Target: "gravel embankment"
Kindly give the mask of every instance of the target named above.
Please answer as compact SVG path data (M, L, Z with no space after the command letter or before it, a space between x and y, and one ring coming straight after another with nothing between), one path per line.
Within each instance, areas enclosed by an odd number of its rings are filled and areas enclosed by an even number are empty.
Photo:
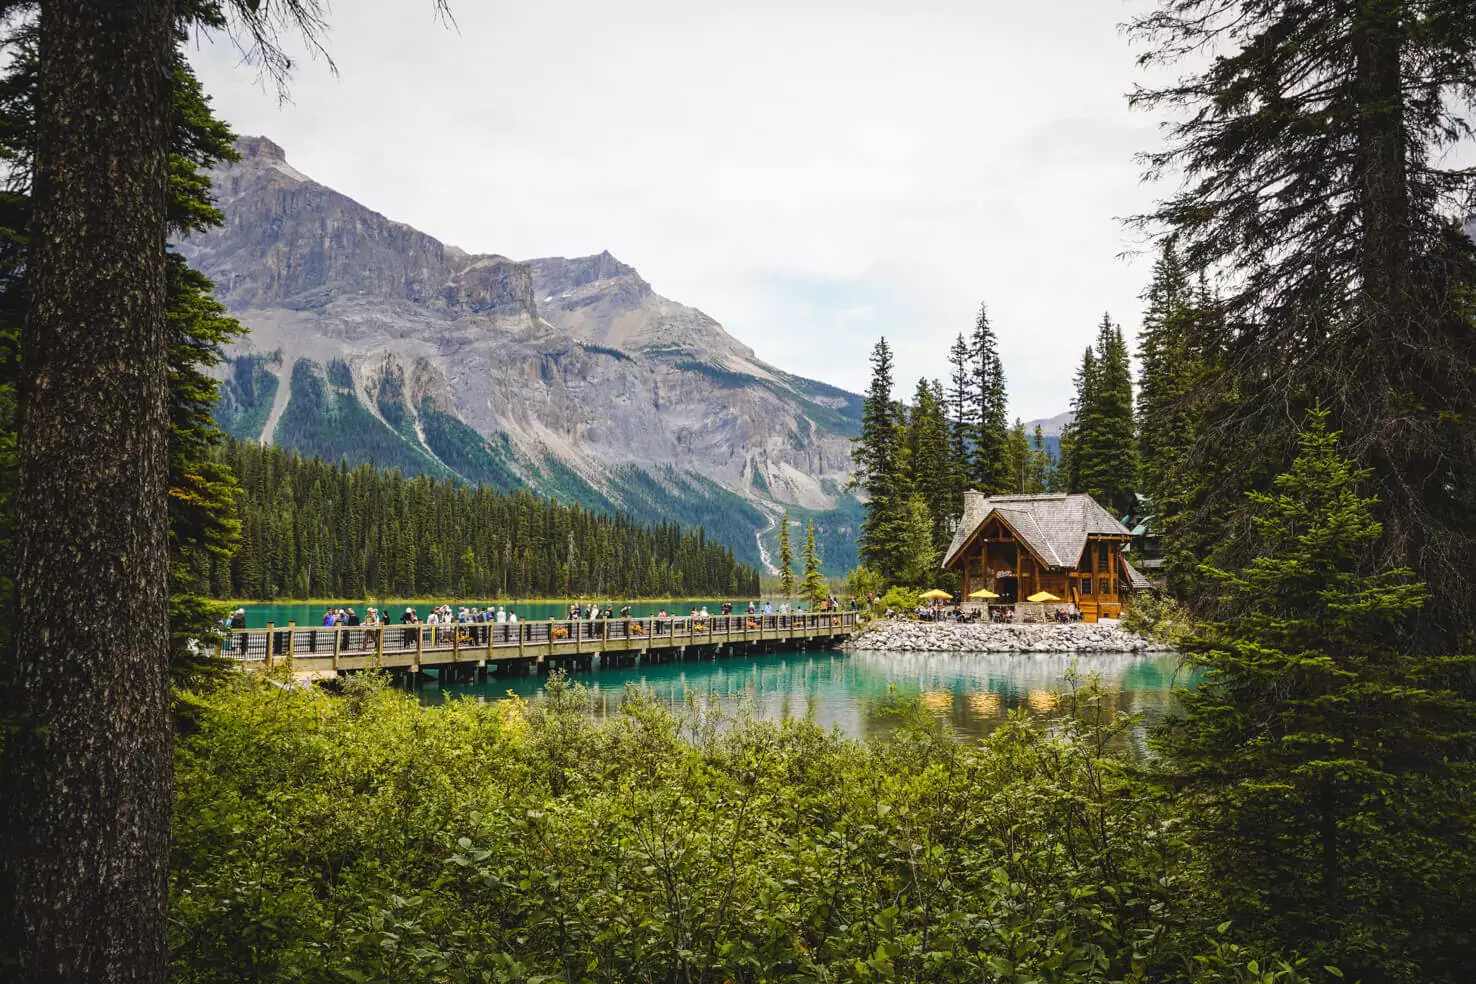
M846 644L845 649L860 651L994 652L1045 653L1168 652L1172 647L1136 636L1113 622L1059 624L925 623L893 619L871 623L870 627Z

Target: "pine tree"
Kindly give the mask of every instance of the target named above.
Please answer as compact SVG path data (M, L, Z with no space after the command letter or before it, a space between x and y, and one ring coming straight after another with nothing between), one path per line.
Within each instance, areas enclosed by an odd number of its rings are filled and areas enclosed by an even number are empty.
M1221 885L1232 919L1265 932L1317 963L1336 963L1348 980L1458 980L1465 949L1452 947L1450 902L1476 886L1476 835L1469 823L1469 795L1476 773L1476 705L1452 692L1449 685L1476 670L1476 660L1435 660L1413 654L1405 628L1428 594L1409 568L1384 569L1370 562L1382 531L1372 501L1356 491L1367 475L1344 456L1324 410L1311 412L1290 470L1276 478L1270 491L1247 496L1255 555L1236 571L1208 570L1223 617L1191 642L1192 660L1208 674L1196 689L1183 694L1184 712L1160 733L1173 780L1195 792L1193 815L1211 864L1211 883Z
M950 435L951 477L954 484L953 494L961 509L962 496L969 486L970 474L970 459L974 434L977 427L977 399L974 395L975 377L971 370L970 346L961 332L949 351L950 379L946 400Z
M1218 306L1202 276L1197 290L1191 283L1171 238L1163 242L1145 298L1147 304L1139 347L1138 415L1140 485L1151 501L1153 521L1163 545L1165 577L1170 590L1181 597L1194 596L1198 568L1223 538L1224 518L1195 511L1194 504L1228 478L1215 460L1196 460L1195 449L1212 409L1213 380L1217 362L1215 347L1220 334Z
M1170 474L1180 467L1194 436L1185 429L1192 426L1192 415L1188 411L1189 388L1197 374L1190 363L1190 334L1194 327L1194 306L1189 279L1184 271L1172 238L1163 240L1149 287L1144 295L1146 306L1138 347L1139 381L1137 397L1137 422L1143 491L1157 504Z
M914 494L908 501L908 519L902 542L903 565L900 576L901 583L909 586L922 588L938 577L938 560L941 552L935 547L931 532L933 523L922 496Z
M1212 382L1221 412L1207 417L1195 462L1223 464L1227 481L1207 489L1197 514L1210 517L1231 512L1285 460L1302 409L1316 401L1328 409L1355 459L1367 466L1385 536L1377 546L1390 566L1411 565L1437 596L1419 618L1434 644L1447 651L1476 628L1476 525L1469 521L1476 508L1476 373L1471 373L1476 248L1458 227L1476 178L1449 148L1470 138L1471 79L1476 76L1476 24L1470 4L1385 0L1315 4L1163 0L1131 25L1150 68L1183 67L1169 84L1136 92L1134 104L1171 110L1168 143L1147 157L1149 176L1182 175L1182 184L1144 221L1173 235L1189 269L1221 274L1225 365Z
M1072 420L1064 427L1060 442L1060 463L1058 467L1062 478L1063 491L1075 492L1090 491L1084 487L1082 453L1083 446L1090 447L1092 441L1083 439L1084 429L1096 428L1097 371L1095 354L1089 345L1085 350L1073 380Z
M852 454L855 467L851 485L862 489L866 498L866 516L858 539L863 564L891 581L899 571L899 545L906 518L906 499L911 490L906 472L900 422L892 396L892 355L884 337L874 347L871 359L873 375L863 406L861 433Z
M1009 491L1013 493L1025 493L1027 489L1030 464L1030 446L1022 421L1018 417L1008 434L1008 456L1010 480Z
M790 536L790 519L789 512L785 508L780 521L779 548L779 585L781 594L787 600L793 596L795 588L795 580L793 572L793 559Z
M176 689L194 686L225 671L196 641L209 642L226 607L210 599L216 570L228 562L241 533L235 505L240 490L234 476L213 455L222 436L211 417L219 387L208 371L220 361L220 348L241 334L240 326L211 295L211 283L176 254L160 252L164 263L166 403L169 426L167 449L167 503L169 670ZM174 106L166 218L171 235L181 235L219 224L224 219L212 202L206 168L235 157L230 130L214 117L196 79L182 62L174 70L171 96ZM0 118L6 122L0 141L6 159L29 162L34 158L36 133L27 123L35 115L38 83L33 25L23 21L9 39L14 55L0 83ZM30 250L23 231L31 219L30 172L22 168L6 197L4 248L0 253L0 319L9 327L0 331L13 337L29 293L21 276ZM17 419L8 410L0 416L0 555L13 554L11 503L5 493L14 475ZM0 591L0 636L9 637L8 565ZM0 408L12 407L13 372L7 370L0 382Z
M950 450L950 427L945 417L942 382L931 383L919 378L906 432L907 469L913 488L924 500L933 519L932 540L939 550L946 548L952 537L948 518L959 515L962 506L953 477L953 461Z
M1121 513L1127 509L1137 484L1131 373L1126 345L1120 329L1106 314L1099 325L1095 350L1087 349L1076 377L1076 395L1073 402L1074 419L1070 427L1070 443L1063 438L1063 456L1070 490L1090 494L1110 510Z
M1046 447L1042 426L1037 422L1033 432L1027 470L1027 491L1033 494L1046 492L1050 489L1052 466L1051 455Z
M975 402L974 426L968 475L970 484L976 489L988 493L1004 492L1010 488L1009 444L1006 383L996 338L987 314L987 306L981 305L970 344L970 355L973 378L971 391Z
M820 560L816 552L814 524L813 520L808 523L804 551L805 576L804 581L804 594L812 608L829 598L828 582L820 571Z

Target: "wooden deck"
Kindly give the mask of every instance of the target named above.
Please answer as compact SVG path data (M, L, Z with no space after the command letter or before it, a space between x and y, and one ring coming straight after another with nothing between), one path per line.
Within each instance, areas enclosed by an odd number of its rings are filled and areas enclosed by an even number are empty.
M711 656L769 648L776 643L804 648L836 644L858 630L859 612L845 612L774 615L532 621L513 624L475 623L334 627L275 626L226 632L220 655L263 669L289 661L294 671L336 672L378 668L416 672L427 668L525 673L543 666L588 666L597 655L605 662L627 666L645 657L663 661L690 655Z

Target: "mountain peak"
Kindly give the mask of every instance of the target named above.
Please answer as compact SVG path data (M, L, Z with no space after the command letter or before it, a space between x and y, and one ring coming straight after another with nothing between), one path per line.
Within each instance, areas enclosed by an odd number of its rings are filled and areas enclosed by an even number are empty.
M256 136L244 135L238 137L236 141L236 149L243 159L250 160L256 158L262 158L272 161L286 162L285 152L283 148L265 136Z
M539 258L527 261L541 277L546 278L548 290L555 293L574 290L603 281L627 277L632 279L640 292L649 293L649 286L639 275L635 268L617 259L606 249L598 254L574 258L556 257Z

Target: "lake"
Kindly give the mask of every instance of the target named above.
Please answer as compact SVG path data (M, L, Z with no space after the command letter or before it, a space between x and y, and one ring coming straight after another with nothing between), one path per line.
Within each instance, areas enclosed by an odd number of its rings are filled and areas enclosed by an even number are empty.
M1071 657L1049 654L792 651L748 658L739 657L605 669L573 674L573 679L591 689L596 717L603 718L618 713L622 693L628 682L649 688L658 698L679 709L693 702L717 701L729 709L746 709L757 716L778 719L806 719L826 728L836 726L851 736L864 737L885 731L892 723L885 711L891 693L918 697L924 709L960 737L983 737L1017 709L1045 720L1062 715ZM1174 654L1122 654L1081 655L1076 661L1081 673L1098 672L1105 687L1119 692L1111 699L1119 710L1139 714L1148 727L1163 719L1175 702L1174 688L1190 682ZM543 678L536 676L491 677L486 684L425 684L420 693L421 701L434 704L455 696L494 701L512 694L529 698L542 690ZM1141 746L1144 731L1140 727L1129 740Z
M1047 654L875 652L848 653L822 650L613 668L574 674L574 679L591 689L597 718L616 714L627 683L650 688L662 700L677 708L695 701L717 701L730 710L741 708L761 717L806 719L860 738L881 732L892 726L885 710L891 692L918 697L925 709L959 737L982 737L1018 708L1039 720L1060 716L1072 657ZM1159 722L1174 705L1174 687L1193 684L1173 654L1090 654L1077 659L1082 673L1098 672L1105 687L1119 692L1112 700L1120 710L1141 715L1147 727ZM441 685L432 679L419 691L422 701L435 704L453 696L485 700L535 696L542 688L543 676L491 677L486 684ZM327 604L286 602L245 604L249 628L296 621L301 625L318 624ZM522 602L510 607L523 619L539 620L566 615L567 602ZM633 615L653 614L663 607L672 613L704 605L716 612L720 599L632 604ZM394 622L407 602L346 602L333 602L334 607L353 605L362 616L369 604L388 609ZM420 603L412 605L423 618L432 606ZM1137 729L1131 740L1141 745L1144 729Z

